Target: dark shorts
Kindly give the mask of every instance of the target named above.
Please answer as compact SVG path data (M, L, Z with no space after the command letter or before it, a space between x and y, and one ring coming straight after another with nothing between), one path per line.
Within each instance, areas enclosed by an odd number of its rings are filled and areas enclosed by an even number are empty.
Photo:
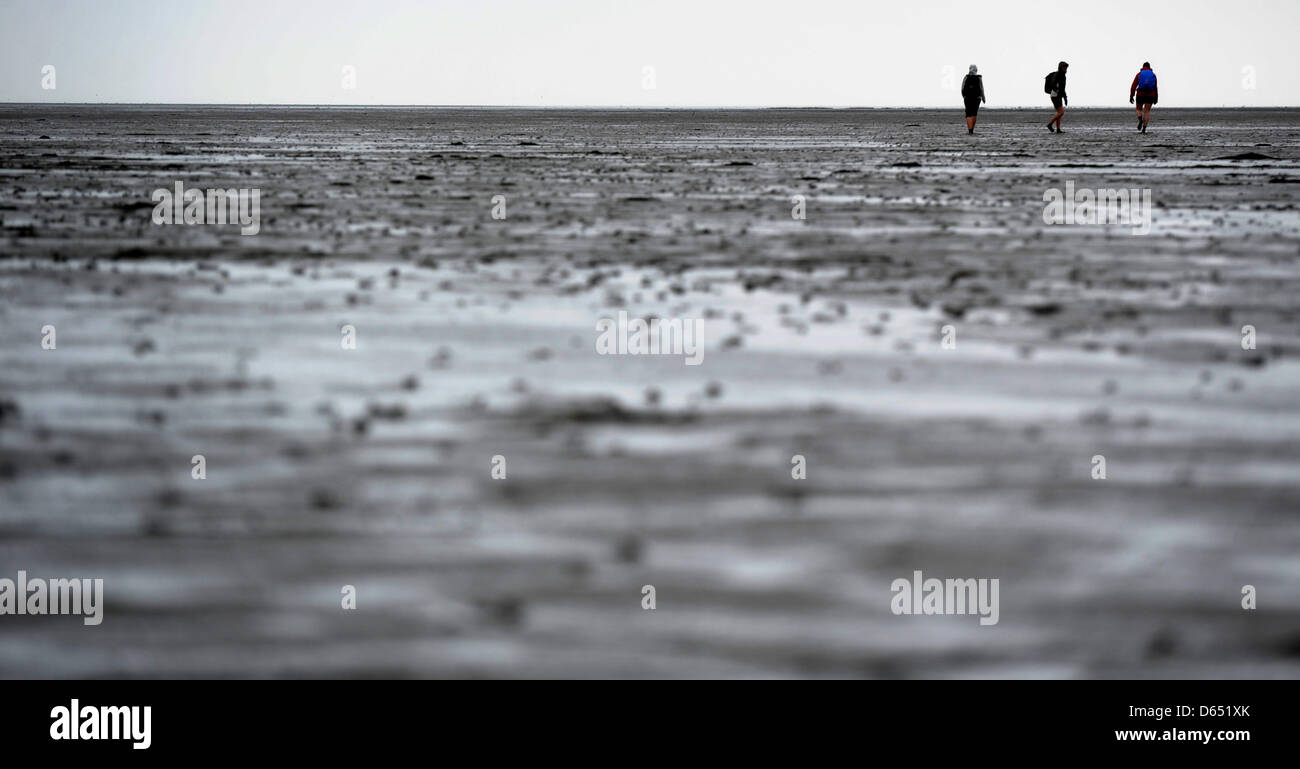
M1060 109L1063 107L1063 99L1058 96L1052 96L1051 99L1052 104L1055 108Z
M964 98L965 110L965 116L969 118L977 116L980 104L980 97L968 97Z
M1154 89L1138 89L1136 92L1136 104L1139 106L1155 103L1155 93Z

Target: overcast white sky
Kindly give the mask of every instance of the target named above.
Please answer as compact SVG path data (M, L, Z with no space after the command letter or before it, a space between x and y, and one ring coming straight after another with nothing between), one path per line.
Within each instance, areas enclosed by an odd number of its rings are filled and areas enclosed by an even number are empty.
M990 106L1045 105L1041 77L1061 59L1070 61L1070 106L1126 106L1128 87L1142 61L1150 59L1160 78L1161 106L1300 106L1300 72L1296 51L1300 0L746 0L0 0L0 102L105 102L583 106L950 106L961 101L956 89L970 62L983 72ZM44 65L55 65L55 90L41 88ZM343 66L356 67L356 89L343 88ZM653 89L647 89L646 67L653 67Z

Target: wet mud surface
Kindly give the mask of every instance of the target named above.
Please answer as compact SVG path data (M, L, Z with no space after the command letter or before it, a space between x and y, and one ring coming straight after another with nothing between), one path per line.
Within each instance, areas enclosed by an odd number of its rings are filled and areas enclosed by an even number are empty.
M104 624L85 628L76 617L0 617L0 676L801 677L1293 677L1300 673L1300 317L1300 111L1155 110L1149 134L1136 134L1129 110L1068 112L1061 137L1043 128L1048 112L984 111L976 136L966 136L959 111L568 111L0 106L0 575L105 578ZM889 584L918 570L927 576L1000 578L1000 622L987 628L973 616L894 616ZM596 321L618 315L704 319L704 363L687 367L680 356L596 355ZM244 238L236 225L152 225L153 190L186 187L260 189L260 234ZM1125 225L1046 225L1043 192L1074 186L1150 190L1155 207L1149 235ZM356 586L357 610L340 609L341 586ZM1258 610L1241 609L1242 585L1257 588ZM642 610L642 585L656 587L657 609ZM794 454L807 458L807 479L791 479ZM43 326L57 328L57 349L41 349ZM202 454L208 478L191 479L191 457ZM341 327L356 328L356 350L342 349ZM1093 480L1093 456L1106 457L1107 479ZM1242 326L1256 328L1256 349L1242 349ZM495 455L507 459L505 480L490 476ZM805 220L791 218L794 195L804 195ZM942 347L943 326L954 326L956 349Z

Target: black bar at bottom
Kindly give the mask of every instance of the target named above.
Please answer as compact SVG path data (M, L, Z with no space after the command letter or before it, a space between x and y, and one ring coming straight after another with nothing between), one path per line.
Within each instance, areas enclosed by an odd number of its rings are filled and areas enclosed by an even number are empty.
M6 751L18 748L43 756L114 754L123 757L241 758L289 750L295 758L393 757L392 751L412 751L437 764L501 758L503 752L538 760L558 757L614 763L656 753L680 757L803 754L805 758L846 747L860 753L893 747L1003 757L1065 758L1078 752L1191 754L1208 750L1223 755L1259 750L1285 750L1297 730L1291 681L1095 681L1077 682L963 681L783 683L328 681L8 681L0 702L0 731ZM628 753L609 754L621 744ZM120 737L110 739L114 722Z

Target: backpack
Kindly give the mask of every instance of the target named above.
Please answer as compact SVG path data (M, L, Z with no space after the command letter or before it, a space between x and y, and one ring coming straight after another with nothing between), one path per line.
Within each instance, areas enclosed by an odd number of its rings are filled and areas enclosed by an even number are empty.
M1044 88L1044 93L1051 94L1055 89L1056 78L1057 72L1053 71L1045 77Z
M1154 89L1156 85L1156 75L1151 69L1144 69L1139 72L1137 80L1139 89Z
M968 74L964 79L961 91L961 95L965 98L976 98L980 96L981 87L980 76Z

